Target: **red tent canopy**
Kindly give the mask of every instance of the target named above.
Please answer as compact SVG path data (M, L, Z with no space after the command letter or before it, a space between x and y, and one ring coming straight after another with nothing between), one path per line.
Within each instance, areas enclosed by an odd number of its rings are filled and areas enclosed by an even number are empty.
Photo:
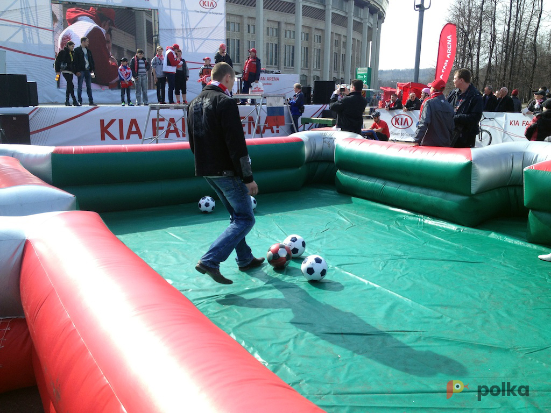
M402 94L401 97L403 105L405 104L411 92L414 92L419 99L423 88L427 88L428 86L424 84L412 82L406 83L397 83L397 90L399 95L401 90Z
M381 101L379 102L379 106L380 108L384 108L385 102L389 101L392 93L396 93L396 89L395 88L385 87L380 87L381 90L383 90L383 97Z

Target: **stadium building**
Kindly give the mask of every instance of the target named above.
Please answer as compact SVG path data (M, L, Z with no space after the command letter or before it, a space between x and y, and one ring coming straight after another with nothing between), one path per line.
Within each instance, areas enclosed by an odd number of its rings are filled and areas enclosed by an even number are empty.
M355 78L356 67L372 67L370 88L376 88L378 82L377 75L381 30L389 0L298 0L294 1L274 0L226 0L226 39L229 55L233 60L235 70L241 71L249 49L256 48L263 67L268 71L300 74L300 83L304 86L313 85L315 80L334 80L340 83L347 83Z

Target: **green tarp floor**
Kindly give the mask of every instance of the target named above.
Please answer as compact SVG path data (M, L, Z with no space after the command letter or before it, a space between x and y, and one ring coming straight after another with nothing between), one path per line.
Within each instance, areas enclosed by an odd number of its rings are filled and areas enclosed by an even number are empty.
M234 253L221 267L221 272L235 283L223 286L194 270L195 263L228 224L228 214L219 201L213 214L201 214L195 204L102 214L104 221L121 240L263 364L314 403L329 412L424 412L459 411L536 412L551 411L551 281L551 263L538 260L537 255L550 252L548 248L524 242L525 219L507 219L491 222L473 229L341 194L329 186L307 187L297 192L259 194L255 226L246 239L256 256L264 256L271 245L291 234L300 234L307 242L305 255L318 254L325 258L330 268L324 282L307 282L300 270L301 258L294 259L285 270L277 271L267 264L246 274L237 270ZM446 398L449 380L459 380L468 387Z

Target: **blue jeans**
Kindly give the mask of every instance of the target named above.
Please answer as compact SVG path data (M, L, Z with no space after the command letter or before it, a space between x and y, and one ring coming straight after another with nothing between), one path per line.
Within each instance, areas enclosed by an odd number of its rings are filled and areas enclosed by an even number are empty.
M77 97L79 102L82 103L82 91L83 81L86 80L86 84L87 92L89 103L93 103L93 100L91 84L91 72L87 70L84 70L80 72L80 76L78 76L77 89Z
M143 102L144 104L148 104L148 79L147 74L141 74L143 75L139 75L135 78L136 94L136 100L138 105L142 105L142 99L143 97Z
M221 177L213 178L205 177L206 180L216 193L230 214L230 224L226 229L214 242L210 247L207 253L201 257L200 262L207 267L215 268L219 268L220 263L225 261L235 248L237 256L236 261L238 266L242 267L250 264L254 257L250 248L246 242L245 237L253 227L255 223L255 218L252 208L250 196L247 188L239 177Z

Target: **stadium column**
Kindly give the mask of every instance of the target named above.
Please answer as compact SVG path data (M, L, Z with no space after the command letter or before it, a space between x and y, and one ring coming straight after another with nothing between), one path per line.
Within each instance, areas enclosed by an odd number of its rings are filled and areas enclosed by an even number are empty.
M257 53L257 57L261 60L261 64L263 63L265 68L267 63L266 56L266 51L264 41L264 21L263 4L263 0L256 0L256 37L257 41L256 45Z
M379 88L378 83L378 75L379 61L380 49L381 33L381 29L383 21L384 21L383 16L377 14L377 29L376 46L375 65L372 69L375 75L373 84L372 88L377 89Z
M370 66L372 71L371 74L371 89L378 89L377 83L378 57L379 53L377 40L380 36L379 31L380 31L378 13L372 14L372 21L371 44L371 53Z
M352 55L353 32L354 14L354 6L355 2L350 0L347 2L348 6L347 36L345 55L346 55L344 69L345 83L350 84L351 80L356 76L352 72L352 60L357 60Z
M302 62L301 58L302 54L302 41L301 43L302 35L302 0L295 0L295 38L294 65L300 79L302 68Z
M331 64L331 49L332 51L331 34L332 4L332 0L325 0L325 19L324 42L324 56L323 63L322 80L332 80L332 77L330 76Z
M369 22L370 15L368 6L362 9L363 16L362 21L362 27L361 50L361 67L368 67L369 57L370 59L369 52L369 42L368 38Z

